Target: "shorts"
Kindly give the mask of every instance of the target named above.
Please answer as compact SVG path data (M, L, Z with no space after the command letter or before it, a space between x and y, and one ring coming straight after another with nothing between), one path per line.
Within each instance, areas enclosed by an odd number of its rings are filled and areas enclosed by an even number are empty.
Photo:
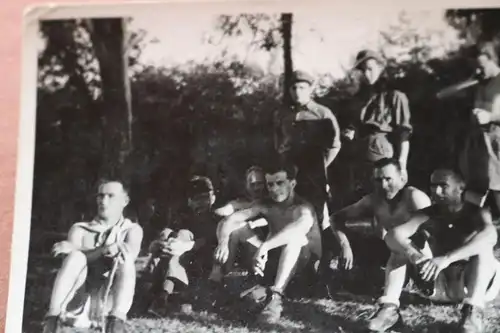
M467 297L466 277L468 262L464 260L453 264L439 274L437 278L431 285L431 290L424 291L425 289L429 289L426 283L414 275L417 274L415 269L412 270L410 274L415 279L419 294L423 297L435 302L442 303L457 303L462 301ZM500 262L495 260L496 271L489 283L484 301L489 302L495 299L500 290Z
M345 233L349 241L354 257L354 264L363 267L369 266L370 267L385 267L386 264L390 256L390 251L383 239L377 237L359 232L348 230ZM337 242L335 245L335 254L340 255L340 247Z

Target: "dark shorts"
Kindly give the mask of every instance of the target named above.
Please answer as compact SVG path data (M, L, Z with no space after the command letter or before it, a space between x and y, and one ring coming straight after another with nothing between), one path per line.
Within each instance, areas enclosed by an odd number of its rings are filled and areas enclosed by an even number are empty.
M102 257L97 260L89 264L87 268L87 275L86 284L88 286L97 284L107 280L107 273L111 272L113 266L113 262L114 262L113 258L107 257Z
M354 264L358 266L385 267L390 255L390 251L383 240L374 236L355 231L348 230L345 232L350 244L354 258ZM336 240L334 239L336 243L332 247L335 255L340 255L340 246Z

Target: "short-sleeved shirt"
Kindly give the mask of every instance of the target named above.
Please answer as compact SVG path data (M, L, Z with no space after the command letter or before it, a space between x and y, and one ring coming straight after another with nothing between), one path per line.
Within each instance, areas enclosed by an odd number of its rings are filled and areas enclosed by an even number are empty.
M311 101L304 106L296 106L295 113L284 118L283 130L285 137L285 141L294 146L320 147L324 149L338 148L341 144L340 139L340 130L337 119L330 109L311 100Z
M420 230L426 231L430 237L428 241L435 256L439 256L444 255L460 247L473 237L478 229L478 223L480 216L481 208L475 205L466 203L460 211L454 212L445 211L439 205L433 205L423 209L422 212L428 216L429 220L420 226Z
M403 141L408 140L412 132L411 117L408 98L405 93L388 86L385 79L381 79L372 87L371 96L361 111L360 116L360 136L363 137L371 134L375 132L387 133L392 141Z

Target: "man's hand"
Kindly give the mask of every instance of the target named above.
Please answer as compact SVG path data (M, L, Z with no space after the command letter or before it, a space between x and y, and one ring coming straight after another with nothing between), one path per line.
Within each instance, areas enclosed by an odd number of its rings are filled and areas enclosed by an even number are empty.
M353 268L353 264L354 260L353 253L351 248L350 245L343 245L341 248L340 260L340 264L342 268L346 270L350 270Z
M214 258L218 263L223 264L227 261L229 254L229 250L228 243L226 242L220 242L216 249L214 254Z
M475 108L473 111L473 115L478 124L483 125L489 124L491 121L491 113L485 110L479 108Z
M435 280L438 276L440 272L448 267L451 263L447 257L441 256L442 257L437 257L430 259L425 259L421 261L417 262L418 267L420 267L419 273L424 281L428 281Z
M264 243L262 243L255 254L253 259L254 265L254 270L258 275L263 276L264 276L265 265L266 265L268 257L268 250Z
M177 239L171 239L173 240L166 244L165 251L166 253L167 251L170 255L175 256L180 256L186 252L192 250L194 243L193 241L185 241Z
M65 240L57 243L53 246L52 250L52 254L55 258L56 257L60 255L66 255L76 250L75 246L70 242Z
M113 243L113 244L106 246L106 248L104 252L104 255L107 257L116 257L121 251L120 247L118 243L118 242Z
M344 138L350 141L354 140L355 134L355 130L351 128L347 128L343 130L341 134Z

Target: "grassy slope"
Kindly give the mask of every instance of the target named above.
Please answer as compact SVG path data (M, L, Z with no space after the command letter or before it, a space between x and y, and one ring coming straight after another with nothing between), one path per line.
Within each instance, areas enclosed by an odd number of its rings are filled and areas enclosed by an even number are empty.
M202 333L215 332L255 333L268 332L335 332L352 333L365 332L364 327L367 318L375 308L373 304L378 292L359 292L355 294L351 292L339 290L336 294L334 300L291 299L286 302L284 316L278 324L271 326L260 326L237 304L221 309L196 310L197 301L193 301L194 312L189 315L175 313L164 319L141 318L133 315L129 322L133 332L198 332ZM459 318L459 308L453 306L433 305L413 302L406 296L407 301L403 301L402 315L405 321L405 332L454 332L453 325ZM26 297L24 332L29 333L39 332L41 319L46 309L52 283L54 267L50 269L45 261L32 261ZM487 333L500 332L500 299L490 304L485 315L488 322ZM205 301L212 296L205 290L201 290L197 293L201 300ZM239 277L235 277L231 285L237 285ZM352 284L366 284L366 280L361 280ZM64 333L79 331L65 328ZM144 263L138 262L138 270ZM497 257L500 257L500 250L498 250ZM89 330L79 330L83 333Z

